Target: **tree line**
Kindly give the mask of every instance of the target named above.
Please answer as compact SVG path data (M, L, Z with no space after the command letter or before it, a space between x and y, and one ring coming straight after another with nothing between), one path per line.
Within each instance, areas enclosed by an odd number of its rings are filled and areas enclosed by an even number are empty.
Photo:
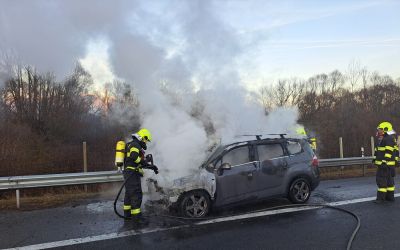
M40 73L30 66L14 66L11 70L12 74L1 84L0 95L0 176L20 175L82 171L82 142L86 140L88 147L88 160L91 164L89 170L111 170L113 166L113 159L115 140L122 137L128 131L138 129L140 121L136 118L138 105L131 86L125 83L117 82L108 85L109 92L102 96L88 92L93 83L91 76L78 63L71 75L62 81L58 81L52 73ZM130 126L121 123L107 114L114 109L122 110L123 106L129 106L130 115L135 118L131 120Z
M90 91L94 80L78 63L73 72L66 79L58 80L52 73L40 73L31 66L13 66L9 77L0 84L0 176L71 172L82 171L82 142L86 140L88 148L89 171L113 169L113 162L115 142L129 132L137 130L141 122L138 97L133 86L124 82L117 81L105 85L100 94ZM400 80L374 72L370 72L353 63L345 73L335 70L327 74L318 74L305 80L300 78L280 79L275 83L266 83L259 89L257 96L267 115L274 107L297 106L299 111L299 123L303 124L310 135L316 136L318 143L318 154L320 158L330 158L339 157L338 137L344 137L345 157L360 156L360 148L364 146L366 155L370 155L370 137L374 135L378 123L386 120L392 122L395 129L400 129ZM121 121L121 117L130 122ZM211 120L207 126L212 126Z
M318 153L321 158L334 158L339 157L339 137L343 137L344 157L352 157L361 156L361 147L364 147L366 155L371 155L371 136L375 136L377 125L382 121L390 121L393 125L395 130L400 130L400 78L394 79L387 75L381 75L376 72L369 72L364 68L360 68L350 65L349 71L345 73L335 70L328 74L319 74L304 80L296 78L279 80L275 85L266 85L260 89L259 98L267 114L275 106L297 106L299 110L299 123L303 124L310 135L316 137L318 142Z

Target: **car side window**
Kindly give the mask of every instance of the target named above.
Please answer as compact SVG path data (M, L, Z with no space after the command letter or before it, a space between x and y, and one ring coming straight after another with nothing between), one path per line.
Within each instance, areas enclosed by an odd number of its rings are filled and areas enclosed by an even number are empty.
M236 148L235 148L230 151L224 155L222 159L222 163L228 163L232 166L243 164L249 162L249 150L248 146L244 146Z
M288 141L286 145L288 150L289 154L296 154L302 152L302 148L299 142L293 141Z
M284 155L283 149L281 145L282 144L276 143L274 144L267 144L259 145L257 146L257 150L259 158L259 161L262 162L266 160L270 160L271 159L280 157Z

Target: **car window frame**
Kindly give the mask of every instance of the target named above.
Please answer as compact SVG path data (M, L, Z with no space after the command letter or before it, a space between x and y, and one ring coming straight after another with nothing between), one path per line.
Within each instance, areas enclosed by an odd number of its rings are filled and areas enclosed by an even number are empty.
M294 140L288 139L287 141L286 139L284 147L286 152L288 156L293 156L298 155L304 153L304 148L300 140ZM287 143L286 142L290 142L289 141L298 143L300 145L301 151L293 154L291 153L290 152L287 146Z
M223 164L222 160L225 155L234 150L241 147L248 147L249 161L249 162L244 163L236 165L232 165L231 167L234 168L232 167L240 166L246 164L251 163L256 161L255 156L254 148L252 144L248 143L249 144L240 145L233 147L228 150L222 152L220 156L216 157L216 158L213 162L214 165L216 169ZM221 163L218 167L217 163L220 162L221 160Z
M266 145L279 144L281 146L283 154L282 156L271 158L269 160L279 159L282 158L287 157L289 156L288 152L286 148L282 143L281 141L268 141L270 142L255 143L254 146L255 157L256 161L261 162L260 159L257 148L258 145Z

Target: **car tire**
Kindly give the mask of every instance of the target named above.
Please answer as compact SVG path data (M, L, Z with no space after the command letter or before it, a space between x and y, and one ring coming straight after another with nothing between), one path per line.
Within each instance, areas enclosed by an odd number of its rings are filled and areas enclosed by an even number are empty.
M301 204L307 202L310 197L311 193L311 188L308 180L304 178L296 178L291 184L289 190L288 197L291 202L297 204Z
M204 191L200 190L196 190L185 193L180 200L179 207L180 212L182 216L193 218L199 218L207 216L211 209L211 201L208 194Z

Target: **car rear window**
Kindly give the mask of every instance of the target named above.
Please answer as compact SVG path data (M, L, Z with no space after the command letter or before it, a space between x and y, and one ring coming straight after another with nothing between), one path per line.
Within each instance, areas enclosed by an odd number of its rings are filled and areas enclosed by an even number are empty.
M257 148L259 159L260 162L271 159L280 157L284 155L283 150L281 144L277 143L273 144L266 144L258 145Z
M289 154L296 154L302 152L302 148L299 142L293 141L288 141L286 145L288 150Z

